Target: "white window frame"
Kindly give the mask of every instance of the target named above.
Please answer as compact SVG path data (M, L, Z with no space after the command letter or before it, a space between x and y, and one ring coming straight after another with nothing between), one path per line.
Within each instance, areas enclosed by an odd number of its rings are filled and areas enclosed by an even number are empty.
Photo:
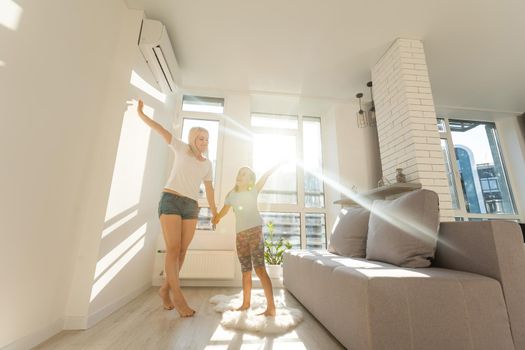
M324 214L325 222L325 247L328 246L329 225L328 224L329 211L327 207L328 203L327 198L326 184L323 182L324 207L320 208L311 208L305 207L304 171L301 167L297 166L296 168L297 204L271 203L263 202L259 202L259 208L261 212L294 213L298 213L300 217L300 239L301 249L306 249L306 244L307 240L306 233L306 214L310 213L319 214ZM294 115L290 115L271 113L266 112L252 111L250 117L250 121L253 114L261 114L275 116L292 117L297 117L298 127L296 130L290 129L278 129L280 134L291 135L296 136L296 155L297 159L303 159L303 122L304 118L318 118L320 123L321 152L322 158L321 166L323 170L326 159L326 143L323 131L324 119L320 116L315 116L310 114L300 113ZM251 126L252 133L271 133L276 131L276 129L263 127Z
M498 143L502 165L505 172L505 176L513 204L517 214L494 214L470 213L466 211L465 200L461 184L461 179L456 159L455 148L450 130L449 119L460 120L483 123L494 123L493 121L485 120L478 120L469 118L442 116L436 118L444 120L445 126L445 132L439 131L440 139L446 140L448 145L449 156L451 160L451 164L458 202L458 208L454 210L454 216L458 219L467 221L471 219L502 220L520 220L520 216L518 211L518 207L513 194L511 182L508 173L504 158L505 158L498 135Z

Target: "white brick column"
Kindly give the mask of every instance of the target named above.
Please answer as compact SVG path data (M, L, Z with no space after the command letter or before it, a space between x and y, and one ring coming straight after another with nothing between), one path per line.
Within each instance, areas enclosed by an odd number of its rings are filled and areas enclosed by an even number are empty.
M383 175L391 182L395 182L396 168L402 168L408 182L421 183L423 188L430 189L438 193L440 201L441 221L453 221L453 215L451 199L437 125L434 104L422 42L418 40L397 39L373 68L372 75L378 134Z

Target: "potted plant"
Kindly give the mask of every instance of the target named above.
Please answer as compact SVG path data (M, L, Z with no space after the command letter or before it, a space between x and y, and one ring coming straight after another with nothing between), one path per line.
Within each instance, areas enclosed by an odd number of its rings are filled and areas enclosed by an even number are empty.
M267 267L268 274L270 278L282 278L282 267L283 255L285 251L292 248L292 246L290 242L282 237L280 237L277 241L274 237L274 225L272 221L269 221L266 225L268 229L268 237L266 237L264 241L265 245L264 252L264 256Z

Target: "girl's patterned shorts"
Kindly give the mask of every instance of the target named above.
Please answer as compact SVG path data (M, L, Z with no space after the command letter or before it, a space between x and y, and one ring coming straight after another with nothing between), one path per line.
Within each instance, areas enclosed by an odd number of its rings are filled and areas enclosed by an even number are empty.
M265 266L264 255L264 243L263 239L262 226L257 226L240 232L236 234L236 247L238 256L241 266L243 272L247 272L252 270L252 266L256 268Z

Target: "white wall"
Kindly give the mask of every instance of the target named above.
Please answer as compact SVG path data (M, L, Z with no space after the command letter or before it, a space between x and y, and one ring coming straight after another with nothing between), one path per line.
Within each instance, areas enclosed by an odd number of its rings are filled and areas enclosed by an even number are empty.
M101 319L149 287L156 240L160 230L156 214L158 196L164 183L168 148L160 136L154 133L137 117L135 106L130 106L125 112L126 101L139 97L145 100L147 113L169 129L174 115L174 97L168 97L166 103L157 100L129 82L132 73L152 85L156 85L146 64L136 44L142 16L141 12L127 11L115 60L107 100L119 102L119 108L107 112L113 117L103 121L93 152L94 157L85 192L90 195L84 203L81 210L84 214L79 222L80 239L78 243L73 281L66 313L66 328L84 328ZM109 103L109 110L113 104Z
M55 0L43 2L16 1L22 11L18 26L12 29L0 28L0 60L4 62L0 69L0 102L2 106L0 136L1 231L0 262L2 285L0 300L0 347L27 348L62 329L65 320L78 324L103 315L150 284L154 238L159 232L154 212L159 191L163 184L166 155L161 140L152 138L125 114L127 98L145 95L129 85L131 69L135 69L151 81L135 46L142 13L128 10L121 0L80 2ZM110 190L120 187L113 195L113 203L129 203L128 194L122 193L123 184L112 186L112 175L116 166L116 155L119 142L125 134L129 145L129 129L137 132L142 143L149 145L149 151L142 159L146 169L136 208L139 212L133 219L101 240L101 234L116 218L105 219ZM143 247L91 303L89 303L96 263L143 224L147 224ZM173 115L170 101L164 105L146 96L146 104L155 108L155 117L168 124ZM136 165L128 158L119 169L129 169Z
M332 202L348 196L349 191L363 192L376 187L381 174L381 166L377 131L376 127L358 128L356 120L356 113L359 109L358 103L338 103L333 106L324 123L325 129L323 136L326 143L324 172L331 179L336 180L335 185L326 186L327 219L327 236L331 234L335 221L341 207ZM344 196L341 191L345 191Z
M85 159L89 156L90 143L96 128L95 120L100 114L113 49L117 37L118 25L122 4L118 1L110 2L96 1L79 4L66 1L53 1L41 2L17 1L23 11L17 31L1 30L1 59L6 65L0 68L0 94L2 109L1 145L2 169L0 176L2 204L1 212L2 231L1 258L2 294L0 301L1 316L0 323L0 347L29 334L54 326L62 317L69 281L69 266L71 262L71 247L75 239L74 227L86 169ZM92 26L95 16L99 17L97 26ZM103 6L105 11L98 11Z
M358 128L356 120L356 113L359 109L359 105L352 103L341 104L335 105L334 112L334 117L336 121L335 132L337 144L335 150L339 167L339 173L341 184L350 189L355 185L358 192L363 192L373 188L377 187L377 183L381 176L381 167L377 134L377 129L373 127L362 128Z
M512 115L501 115L495 118L497 131L500 139L500 143L506 168L516 207L519 214L521 222L525 222L525 136L522 132L516 116Z

